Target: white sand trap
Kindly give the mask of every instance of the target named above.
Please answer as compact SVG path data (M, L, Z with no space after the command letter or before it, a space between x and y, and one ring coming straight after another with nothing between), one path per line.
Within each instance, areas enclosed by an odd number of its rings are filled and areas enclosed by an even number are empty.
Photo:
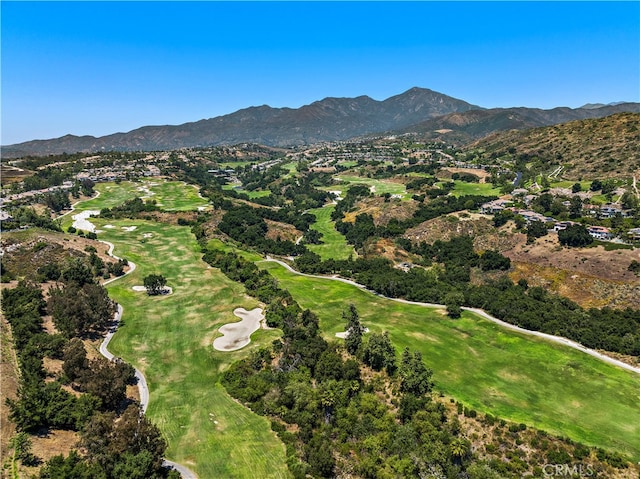
M233 312L236 316L240 318L241 322L230 323L223 325L218 329L223 336L216 338L213 343L214 350L222 351L233 351L238 350L250 343L250 336L260 328L260 324L264 317L263 311L260 307L249 311L243 308L236 308Z
M143 238L149 238L153 237L153 233L144 233L143 236Z
M122 230L129 232L133 231L138 228L136 227L138 226L130 226L126 227L121 227Z
M95 225L88 221L88 218L92 216L96 216L100 214L100 210L87 210L72 216L73 222L72 226L77 229L91 232L95 232Z
M147 290L145 286L139 285L134 285L136 286L132 286L132 290L136 291L137 292L146 292ZM173 292L172 287L166 286L165 285L164 290L167 292L162 294L172 294Z
M113 225L107 224L109 225L105 225L104 228L107 229L113 229L116 227Z
M341 332L335 333L335 336L339 338L345 339L349 334L348 330L344 332ZM368 328L364 328L364 333L368 333L369 331L369 329Z

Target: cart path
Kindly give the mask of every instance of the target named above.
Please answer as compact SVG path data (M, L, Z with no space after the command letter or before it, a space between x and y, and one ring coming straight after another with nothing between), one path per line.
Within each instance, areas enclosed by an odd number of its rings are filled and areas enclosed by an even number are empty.
M528 335L534 336L581 351L587 354L603 361L611 365L616 366L640 375L640 367L634 366L615 359L589 348L569 339L537 331L529 330L509 323L499 319L478 308L462 307L462 309L476 314L499 325L504 328ZM339 281L355 286L377 296L393 301L409 304L432 308L446 308L446 306L441 304L417 302L398 298L393 298L385 296L371 290L365 286L354 281L336 276L327 276L308 274L298 272L285 262L266 256L265 261L278 263L289 271L295 274L312 278Z

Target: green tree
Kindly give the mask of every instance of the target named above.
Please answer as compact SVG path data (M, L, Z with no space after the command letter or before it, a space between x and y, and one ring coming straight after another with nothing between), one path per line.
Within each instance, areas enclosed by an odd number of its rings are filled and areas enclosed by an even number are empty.
M575 219L581 217L583 208L583 203L582 199L578 196L573 196L570 200L569 213L570 217Z
M82 341L78 338L72 338L69 342L64 352L63 359L63 370L69 380L74 381L80 377L89 367L89 362L87 358L87 353Z
M385 369L390 376L396 371L396 355L395 350L387 332L381 334L377 333L372 333L363 349L362 359L364 363L370 366L377 371Z
M593 243L593 237L588 232L586 228L582 225L572 225L558 232L558 237L559 241L563 246L578 247L583 247Z
M362 344L362 339L365 329L360 323L359 314L354 304L350 304L346 310L342 314L343 319L347 321L346 330L347 334L345 340L346 349L351 355L356 355Z
M544 236L548 234L548 231L546 223L539 221L530 221L526 230L527 236L527 243L532 243L536 240L534 239Z
M162 294L165 290L166 283L166 279L162 275L150 274L144 278L143 283L148 295L157 295Z
M464 296L461 292L457 291L452 291L445 296L444 302L446 307L447 313L449 317L455 319L460 317L462 312L461 306L464 302Z
M400 384L400 392L407 393L417 396L421 396L430 392L433 386L432 377L433 371L426 367L422 359L421 353L416 351L412 354L407 346L403 352L399 369L399 374L401 379Z

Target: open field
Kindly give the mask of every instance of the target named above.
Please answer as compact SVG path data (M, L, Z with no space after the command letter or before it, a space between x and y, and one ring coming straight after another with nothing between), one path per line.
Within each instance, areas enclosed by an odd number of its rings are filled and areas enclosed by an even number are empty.
M319 254L323 260L332 258L341 260L350 258L348 257L354 253L353 247L347 243L345 237L335 229L334 224L330 217L335 208L334 206L327 206L320 208L312 209L308 211L316 217L316 222L310 226L316 230L323 234L322 240L324 244L316 245L307 245L308 249L315 253Z
M460 196L469 195L500 196L500 188L494 188L491 183L472 183L455 180L455 186L451 194L456 197Z
M407 193L406 188L404 184L381 180L363 177L346 175L335 176L338 179L347 182L357 184L363 184L369 186L374 194L378 196L387 193L401 195L402 199L408 199L411 195ZM332 188L331 189L337 190L341 188Z
M232 313L237 306L252 309L259 306L257 301L245 295L242 287L202 261L200 249L189 228L139 220L108 220L115 228L104 230L99 237L115 244L115 254L137 263L134 272L108 286L110 296L124 307L123 320L109 347L110 351L130 362L144 373L150 389L149 417L161 430L168 442L167 458L189 467L201 477L249 478L258 477L288 478L284 447L271 430L267 420L254 414L227 395L219 381L221 373L228 365L257 348L270 344L279 334L274 330L259 330L254 333L248 346L236 352L216 352L211 345L220 334L217 329L223 324L239 321ZM134 292L132 286L142 284L144 277L151 273L162 274L173 291L171 295L156 297ZM82 209L94 209L113 202L110 193L78 206ZM98 229L104 229L107 220L92 218ZM136 226L132 232L122 228Z
M587 444L615 450L640 460L640 376L609 365L578 351L511 331L466 312L460 320L450 320L440 311L384 299L350 285L328 279L315 279L292 274L278 264L262 262L259 266L269 270L303 307L311 309L319 315L321 327L328 338L345 329L340 313L348 303L355 303L364 326L376 332L387 330L399 351L406 346L421 352L428 366L433 368L437 389L456 398L470 407L511 421L520 422Z

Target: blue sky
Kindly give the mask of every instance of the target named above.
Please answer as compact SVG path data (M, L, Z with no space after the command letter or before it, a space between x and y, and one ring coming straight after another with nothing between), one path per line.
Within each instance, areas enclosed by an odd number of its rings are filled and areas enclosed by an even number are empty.
M577 107L592 102L640 101L640 2L279 2L13 2L1 1L1 120L1 144L56 137L68 134L98 136L148 125L175 124L223 115L249 106L298 107L329 96L344 97L367 95L379 101L418 85L485 107L526 106L544 108L559 106Z

